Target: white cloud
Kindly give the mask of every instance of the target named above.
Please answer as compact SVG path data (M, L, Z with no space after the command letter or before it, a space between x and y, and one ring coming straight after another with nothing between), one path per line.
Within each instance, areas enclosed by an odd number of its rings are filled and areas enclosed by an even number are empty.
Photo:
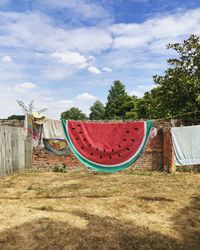
M112 72L112 69L108 67L103 67L102 70L106 72Z
M140 98L144 95L144 93L150 90L155 87L157 86L155 85L138 85L135 89L129 92L129 95L132 95L130 96L134 95Z
M187 35L194 33L196 34L200 34L200 8L197 9L186 11L177 12L176 14L160 17L153 18L140 24L131 23L129 24L120 23L122 24L115 24L109 27L110 31L114 34L114 48L120 49L123 48L129 49L130 48L144 47L157 40L164 39L171 39L178 38L182 35L182 38Z
M76 71L75 70L70 68L70 69L67 67L58 67L55 65L49 65L49 67L45 68L42 73L42 77L48 80L53 81L60 81L72 76Z
M9 56L5 56L1 58L1 61L7 63L13 62L12 58Z
M58 103L62 105L70 106L74 104L74 101L72 100L60 100Z
M79 67L86 67L87 65L87 63L88 59L84 56L79 53L75 52L66 51L64 52L56 52L51 54L52 57L56 58L59 62L69 65L77 65Z
M50 0L52 1L46 0L36 0L41 4L42 4L47 7L55 9L65 9L65 13L68 9L67 15L78 20L85 20L96 21L106 23L111 21L112 20L112 16L110 12L109 12L98 2L83 0L70 0L72 1L64 0Z
M16 87L16 90L25 90L23 91L31 90L37 88L36 84L35 84L31 82L23 82L25 83L18 84L14 87Z
M94 66L90 66L89 68L88 66L88 71L95 74L100 74L101 72L98 68Z
M39 57L40 58L44 56L46 54L39 52L35 52L35 56Z
M81 101L92 101L96 99L96 97L90 94L85 92L86 93L79 94L76 96L76 100Z
M56 100L55 99L55 98L50 96L48 97L44 97L43 100L48 102Z
M58 47L60 51L93 51L97 52L110 47L112 43L112 38L110 32L105 29L96 27L91 27L71 28L66 28L57 26L53 19L46 15L39 12L18 13L16 12L4 12L0 11L0 30L4 35L0 37L0 46L8 48L27 49L31 49L35 48L39 51L48 52L57 51Z
M78 94L81 86L99 87L100 96L106 96L108 87L105 87L107 83L111 84L116 79L121 79L131 94L142 96L144 92L149 90L153 74L162 74L166 65L164 62L169 56L169 50L166 50L166 44L170 42L182 41L192 33L200 35L200 8L184 11L177 11L177 13L164 16L156 16L142 23L138 23L123 24L86 26L84 21L77 25L76 20L77 15L87 18L92 18L93 13L76 10L79 5L65 8L73 9L74 17L68 16L69 22L60 24L50 17L41 13L41 9L35 12L7 12L0 11L0 46L1 50L0 59L0 89L3 89L0 94L0 105L1 115L7 113L11 114L17 111L15 100L24 98L28 104L31 99L35 99L39 106L43 106L47 105L49 116L57 117L66 107L77 106L85 112L89 112L90 103L96 99L96 97L88 93L88 89L81 89L87 93ZM92 75L88 78L88 73L83 70L81 74L77 74L77 69L86 64L87 64L87 70L92 69L90 72L98 74L97 78ZM57 0L49 1L45 0L49 4L54 3L54 5L59 4L73 5L73 1ZM15 60L11 63L4 63L1 59L6 55L12 55ZM34 85L24 85L24 79L29 79L40 87L40 91L31 91L37 89ZM113 74L99 74L102 71L109 72L108 67L102 67L109 65L109 69L113 70ZM70 59L68 52L72 53L76 53L76 56ZM134 88L134 84L140 83L142 84ZM44 0L34 0L39 3ZM89 5L90 1L83 1ZM99 66L94 68L93 64ZM80 0L76 0L76 4ZM51 57L52 53L55 57ZM76 97L71 100L74 95Z
M145 35L143 35L138 37L134 36L133 37L125 36L116 37L114 41L114 48L120 49L121 48L126 48L126 49L141 47L145 45L151 40L151 36Z

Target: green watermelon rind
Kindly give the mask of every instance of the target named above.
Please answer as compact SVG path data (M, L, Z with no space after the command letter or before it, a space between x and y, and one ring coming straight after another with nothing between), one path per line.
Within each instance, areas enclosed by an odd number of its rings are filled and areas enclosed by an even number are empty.
M131 165L136 161L143 151L147 143L149 138L150 132L152 125L152 121L149 120L144 122L145 130L144 137L142 142L139 148L133 157L132 157L128 160L119 164L113 165L104 165L92 162L80 154L74 146L72 142L68 133L67 125L67 121L63 119L61 119L64 131L64 133L66 137L66 139L71 150L80 162L81 162L88 167L89 167L97 171L106 172L114 172L122 170L129 167Z

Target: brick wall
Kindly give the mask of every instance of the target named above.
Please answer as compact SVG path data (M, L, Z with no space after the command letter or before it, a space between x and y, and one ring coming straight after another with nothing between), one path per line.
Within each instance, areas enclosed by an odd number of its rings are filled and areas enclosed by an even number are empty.
M33 155L33 167L34 167L41 170L45 168L46 169L53 169L55 166L62 165L66 167L68 168L66 169L74 169L78 168L83 167L82 163L74 156L72 152L71 151L69 156L58 156L48 152L44 149L39 149L41 150L34 150Z
M0 126L6 126L19 127L23 127L24 125L24 121L14 120L12 120L0 119Z
M171 172L175 170L173 155L173 151L172 142L171 132L170 128L174 126L182 126L195 125L200 124L200 121L182 120L167 120L163 121L158 121L154 122L154 126L159 130L156 137L150 139L143 153L133 165L134 169L151 170L163 170ZM48 152L44 149L39 150L33 150L33 167L41 169L51 169L59 165L64 165L69 169L80 168L84 167L75 157L71 152L69 156L57 156L51 153L47 153ZM16 121L0 120L0 125L17 126L23 127L23 121ZM189 171L193 170L198 171L200 170L200 166L197 165L193 166L184 166L176 167L177 170L182 170Z
M150 170L163 170L163 128L171 127L171 122L169 121L165 121L163 122L155 122L154 125L158 130L157 136L152 139L150 137L150 139L145 149L145 150L135 163L131 166L137 169ZM33 154L33 166L37 168L46 168L51 169L56 166L61 164L65 166L69 169L84 167L75 157L72 152L69 156L57 156L53 154L49 153L44 149L42 149L38 151L35 150Z

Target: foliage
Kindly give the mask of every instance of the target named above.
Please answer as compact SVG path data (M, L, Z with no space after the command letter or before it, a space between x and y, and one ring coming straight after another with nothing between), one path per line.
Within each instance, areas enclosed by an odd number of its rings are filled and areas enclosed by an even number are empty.
M137 118L140 119L150 119L159 118L163 117L164 111L161 109L159 101L159 87L155 87L157 88L153 88L151 91L145 93L143 97L139 99L138 98L137 107Z
M75 107L72 107L72 108L66 111L61 113L61 118L68 120L86 120L87 118L86 113L85 115L82 111Z
M118 81L114 81L113 85L112 85L107 98L107 101L105 109L105 115L106 119L124 119L125 117L126 112L127 112L133 108L132 103L132 98L129 96L128 95L125 90L125 87L120 81L116 80Z
M21 100L16 100L18 104L21 108L23 113L32 113L35 109L34 104L34 100L31 100L31 101L28 105L27 107L24 102ZM41 114L45 112L46 111L48 110L45 108L42 109L38 110L37 112Z
M105 108L105 117L104 114L104 109L103 104L98 101L94 103L90 110L91 110L90 119L113 119L117 120L122 119L152 119L169 117L186 118L199 118L199 113L194 112L200 110L200 38L195 35L191 35L188 39L183 41L183 43L178 43L170 44L166 47L173 50L177 53L177 57L168 59L167 61L169 65L163 76L156 75L152 77L157 86L150 91L145 93L142 98L132 97L128 95L123 84L119 80L115 80L109 91ZM77 119L81 120L86 119L86 116L80 118L77 114L78 118L67 114L68 119ZM64 111L62 116L66 116ZM184 115L189 112L191 112L191 114Z
M23 115L12 115L8 117L7 120L24 120L25 118L25 116Z
M121 107L121 111L122 109L125 114L124 118L125 120L128 119L137 119L138 115L137 112L137 104L139 99L135 96L130 97L130 95L128 99Z
M178 54L178 58L168 59L169 67L165 72L165 76L160 76L156 75L153 77L154 81L158 86L144 96L139 105L140 116L144 115L149 118L150 116L154 118L174 116L177 116L177 118L196 118L200 115L194 113L182 116L182 114L195 111L200 110L200 38L192 34L188 39L183 41L183 43L179 43L169 44L166 48L175 50Z
M59 165L58 165L53 168L53 172L57 172L66 173L67 171L66 166L61 164Z
M90 112L89 119L92 120L103 120L105 117L105 108L103 104L99 101L97 100L90 108L91 114Z

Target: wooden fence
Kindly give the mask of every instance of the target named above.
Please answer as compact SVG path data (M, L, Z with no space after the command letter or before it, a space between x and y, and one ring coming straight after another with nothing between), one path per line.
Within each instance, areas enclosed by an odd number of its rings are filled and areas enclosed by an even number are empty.
M26 141L24 129L23 128L7 126L0 126L0 175L9 174L17 170L23 169L26 168L31 167L32 163L32 145L31 141Z

